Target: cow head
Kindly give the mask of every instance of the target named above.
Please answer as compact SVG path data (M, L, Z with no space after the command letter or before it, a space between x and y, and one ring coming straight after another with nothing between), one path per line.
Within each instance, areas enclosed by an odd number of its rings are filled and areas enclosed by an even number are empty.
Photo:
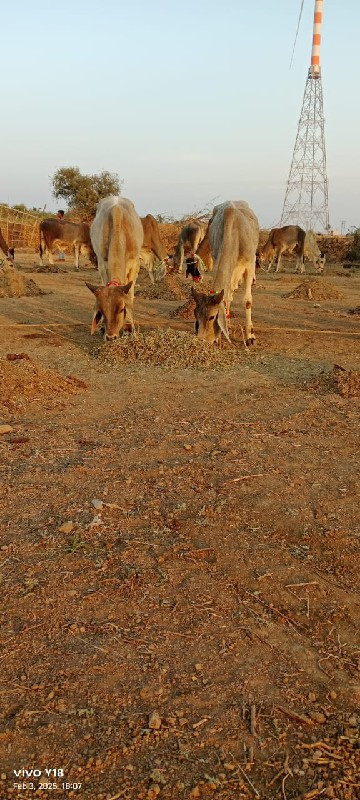
M132 281L123 286L119 285L96 286L86 282L86 285L95 296L96 300L96 304L91 327L91 336L95 333L98 324L102 319L104 328L104 340L115 340L125 325L127 312L126 303L127 296L132 285ZM132 325L132 315L130 315L130 321Z
M192 287L192 295L195 301L195 333L201 339L211 344L220 344L221 332L229 342L230 341L227 323L225 306L223 302L224 294L224 289L218 293L213 295L208 295L199 293Z

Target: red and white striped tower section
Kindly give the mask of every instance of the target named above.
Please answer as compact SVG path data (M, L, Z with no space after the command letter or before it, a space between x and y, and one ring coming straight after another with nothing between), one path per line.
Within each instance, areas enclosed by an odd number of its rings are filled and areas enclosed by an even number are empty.
M327 231L329 227L328 190L324 126L322 80L320 62L320 51L323 10L323 0L315 0L311 65L308 69L308 73L291 166L288 180L280 225L297 224L306 230Z
M315 0L313 35L311 63L311 73L312 77L320 76L320 55L321 33L323 13L323 0Z

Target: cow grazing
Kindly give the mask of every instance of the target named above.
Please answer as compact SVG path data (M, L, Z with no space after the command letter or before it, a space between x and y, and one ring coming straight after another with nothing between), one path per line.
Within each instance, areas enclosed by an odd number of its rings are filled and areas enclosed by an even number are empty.
M297 258L296 271L304 272L304 253L305 231L298 226L287 226L280 228L275 228L271 230L267 241L261 252L261 258L262 262L269 262L268 271L269 272L275 259L276 267L275 271L278 272L280 267L282 254L286 252L291 253L296 249Z
M173 258L173 262L176 269L181 273L183 268L184 258L186 252L192 255L197 251L199 246L205 235L206 229L206 224L195 221L191 221L184 226L180 233Z
M5 239L2 234L1 229L0 231L0 248L8 260L13 263L14 259L14 248L9 248Z
M314 267L318 270L318 272L322 273L324 268L326 258L324 253L320 251L314 231L310 230L306 232L304 250L304 258L307 260L312 262Z
M97 299L91 328L91 335L95 332L98 323L103 320L105 340L116 339L127 321L130 325L131 330L134 334L133 305L135 284L140 266L140 254L143 241L143 229L141 221L135 210L133 203L128 199L116 196L109 196L98 203L95 218L91 226L90 235L93 248L97 256L101 285L97 286L86 283Z
M75 268L79 270L79 257L80 253L85 251L93 264L97 266L96 256L93 249L90 238L90 228L88 224L84 222L79 223L58 219L45 219L40 224L40 244L39 253L41 266L43 263L43 255L47 253L50 265L53 265L52 250L55 243L62 242L74 245L75 259Z
M213 294L206 295L198 293L192 286L192 293L196 304L195 311L195 333L202 339L210 343L221 343L221 332L230 342L227 319L234 293L243 278L245 286L244 298L246 315L246 345L252 344L255 339L251 316L252 298L252 285L255 279L255 259L259 236L258 219L245 201L228 201L215 207L209 225L209 232L211 252L214 264Z
M144 236L140 256L140 265L144 267L148 270L150 278L153 284L156 280L160 280L166 275L166 270L167 254L161 242L158 223L152 215L150 213L145 217L140 218L142 223ZM157 261L161 263L161 267L157 269L155 265Z

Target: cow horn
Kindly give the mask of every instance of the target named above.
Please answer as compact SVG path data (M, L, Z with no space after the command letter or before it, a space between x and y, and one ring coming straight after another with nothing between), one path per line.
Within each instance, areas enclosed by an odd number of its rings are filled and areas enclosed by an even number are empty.
M88 288L93 294L97 295L99 290L103 287L99 286L98 286L85 282Z

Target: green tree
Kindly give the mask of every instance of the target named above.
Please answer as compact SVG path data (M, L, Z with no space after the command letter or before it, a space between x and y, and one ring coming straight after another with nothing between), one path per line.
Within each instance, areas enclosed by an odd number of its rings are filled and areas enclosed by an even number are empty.
M94 175L82 175L78 167L62 167L57 170L52 179L52 192L54 197L65 201L71 211L82 217L94 217L96 210L96 206L99 200L109 195L120 195L122 182L117 174L104 171Z
M360 261L360 228L352 228L351 232L353 236L353 244L349 249L346 254L346 258L350 261Z

